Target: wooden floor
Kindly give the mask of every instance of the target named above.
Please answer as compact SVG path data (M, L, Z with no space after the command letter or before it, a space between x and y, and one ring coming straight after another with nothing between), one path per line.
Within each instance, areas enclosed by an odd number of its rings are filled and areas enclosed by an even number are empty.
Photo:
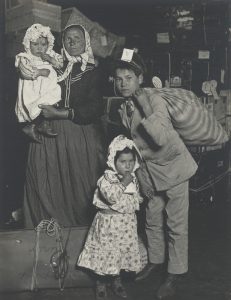
M170 299L175 300L231 300L231 261L230 257L231 251L231 223L230 219L231 205L229 202L222 202L217 200L213 203L202 203L195 198L190 204L189 241L189 273L180 279L177 294ZM57 290L41 290L37 292L31 292L9 293L0 295L0 300L91 300L95 299L93 288L70 288L63 291ZM130 279L125 281L125 285L129 296L128 300L155 300L155 294L163 276L163 271L160 271L141 283L135 283ZM108 300L114 300L119 299L109 290Z

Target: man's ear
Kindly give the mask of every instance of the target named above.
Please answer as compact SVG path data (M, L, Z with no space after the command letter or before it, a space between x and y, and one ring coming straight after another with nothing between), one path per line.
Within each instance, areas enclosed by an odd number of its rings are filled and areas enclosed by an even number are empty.
M141 85L143 82L143 74L140 74L138 77L139 84Z

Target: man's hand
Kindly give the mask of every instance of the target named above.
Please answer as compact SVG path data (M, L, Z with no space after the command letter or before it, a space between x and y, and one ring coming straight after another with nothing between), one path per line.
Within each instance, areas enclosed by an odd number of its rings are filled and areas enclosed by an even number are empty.
M145 117L149 117L152 113L153 112L148 97L146 93L143 89L137 89L134 94L134 99L135 97L136 101L143 111L145 115Z
M124 186L128 186L133 180L133 177L130 172L126 172L121 181L122 182Z

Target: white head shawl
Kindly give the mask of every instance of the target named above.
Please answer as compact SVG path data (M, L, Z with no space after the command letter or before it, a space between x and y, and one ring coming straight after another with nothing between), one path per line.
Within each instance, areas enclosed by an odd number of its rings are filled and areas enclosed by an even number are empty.
M51 32L50 27L41 25L42 24L33 24L32 26L28 28L26 32L23 40L23 44L26 52L31 55L32 55L30 47L30 42L35 42L38 38L42 37L47 38L48 43L48 47L47 52L48 53L53 49L54 45L54 37Z
M117 152L120 151L124 150L126 148L132 149L134 148L137 152L133 173L139 168L138 157L139 156L140 158L140 154L138 149L133 141L127 138L123 135L120 135L113 139L113 140L109 146L108 151L108 158L107 163L108 167L116 173L118 173L117 172L114 161L115 157Z
M95 64L93 53L90 43L90 38L89 34L82 25L76 24L71 24L66 27L63 32L63 38L66 30L71 27L79 27L83 30L85 39L85 52L77 56L71 56L67 51L64 46L64 45L63 41L63 47L61 51L63 56L68 60L68 64L64 72L61 76L57 77L59 82L65 79L70 73L72 69L74 64L80 62L81 64L81 71L85 71L87 64L88 63Z

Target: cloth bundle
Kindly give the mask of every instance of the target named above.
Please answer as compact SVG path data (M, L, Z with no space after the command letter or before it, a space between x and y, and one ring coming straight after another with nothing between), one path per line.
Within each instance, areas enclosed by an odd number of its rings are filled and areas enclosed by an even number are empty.
M155 95L159 95L165 100L167 104L167 108L171 118L173 126L179 134L186 145L215 145L224 143L228 141L228 135L219 122L218 122L213 114L207 110L207 108L203 106L197 96L192 92L184 89L176 88L164 88L160 89L148 88L144 88L150 98L155 97Z

